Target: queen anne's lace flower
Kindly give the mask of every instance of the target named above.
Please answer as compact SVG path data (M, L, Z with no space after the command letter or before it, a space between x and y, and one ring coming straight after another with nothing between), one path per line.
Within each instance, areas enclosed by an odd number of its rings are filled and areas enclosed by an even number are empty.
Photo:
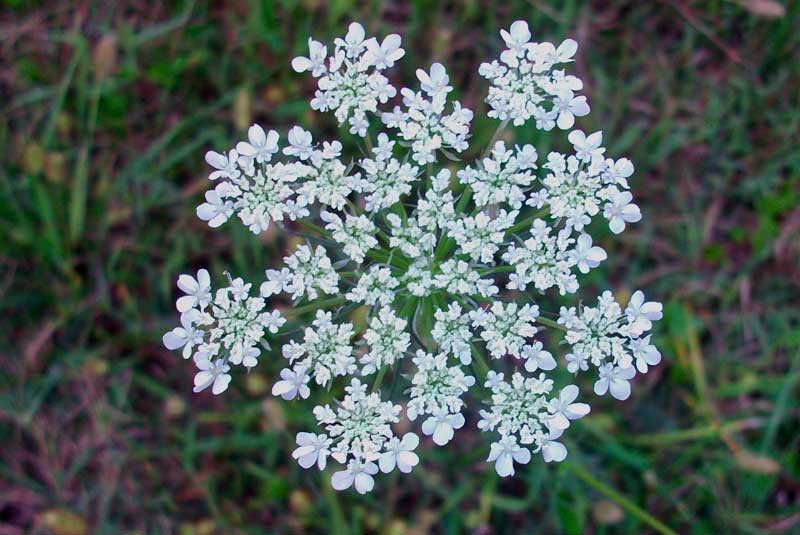
M502 120L513 120L515 125L521 125L533 116L538 129L550 130L557 124L560 129L569 129L574 125L575 117L587 115L590 111L585 96L575 95L583 86L581 80L560 70L553 69L557 65L571 62L578 46L574 40L568 39L556 48L550 43L530 43L531 35L526 21L516 21L508 32L503 30L502 36L508 48L500 55L500 60L481 64L479 72L492 83L487 100L492 109L488 115Z
M276 224L287 230L301 229L303 238L283 259L283 266L267 266L259 286L228 275L227 285L213 291L211 277L205 269L178 278L180 325L163 335L163 344L196 362L195 391L224 392L236 366L253 367L278 344L287 363L272 385L272 394L286 400L314 398L319 432L298 432L293 456L303 468L326 469L330 458L341 466L330 471L333 488L372 491L378 472L411 471L418 463L419 431L438 447L449 443L466 424L495 435L486 457L500 476L509 476L539 452L544 462L561 462L568 454L560 436L572 423L590 412L574 384L556 386L548 373L562 365L571 373L593 371L595 393L626 399L633 379L662 360L650 333L663 308L636 290L624 309L607 290L594 306L563 306L558 315L539 308L539 293L556 300L580 290L580 278L608 258L591 233L601 219L615 235L642 218L629 190L634 168L630 160L609 158L600 132L573 130L555 145L569 143L572 150L541 155L531 143L496 141L468 166L457 161L468 147L472 112L447 99L454 88L443 64L417 70L418 90L401 89L402 106L391 101L398 93L384 73L405 55L399 36L368 37L360 24L354 23L329 46L309 38L307 55L294 58L291 67L319 79L310 107L329 112L364 145L359 153L344 156L340 140L319 141L298 125L283 134L254 124L233 150L206 153L212 184L196 214L213 229L236 219L256 235ZM480 73L489 80L489 115L502 121L493 139L510 123L519 125L531 119L540 130L571 129L576 119L590 112L579 79L565 71L578 48L569 38L560 45L532 42L528 24L519 20L500 34L506 46L497 60L480 65ZM545 348L540 332L549 328L549 340L561 332L569 351L563 356ZM286 321L306 312L315 314L312 322L277 340ZM398 436L393 428L403 418L415 422L419 430ZM489 394L475 396L476 376ZM476 398L488 398L474 419Z
M429 73L421 69L417 69L417 76L421 84L421 92L416 92L405 87L401 91L406 112L396 105L392 112L382 114L382 120L387 127L399 129L402 139L411 144L413 160L421 164L436 162L436 151L450 149L462 153L468 146L469 126L474 114L456 101L452 105L452 113L445 114L447 95L453 88L448 85L449 79L443 65L434 62Z

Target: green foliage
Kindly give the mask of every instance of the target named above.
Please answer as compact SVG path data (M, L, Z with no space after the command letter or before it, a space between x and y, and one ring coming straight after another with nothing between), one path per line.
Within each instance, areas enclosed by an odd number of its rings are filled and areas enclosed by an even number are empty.
M341 533L472 532L490 525L493 533L792 533L800 530L800 424L800 199L799 104L800 4L785 1L785 13L765 16L773 2L507 2L492 8L485 2L306 0L150 3L97 1L85 4L4 0L0 197L0 437L0 531L67 534L88 528L93 533ZM602 240L610 261L587 280L588 291L609 286L622 293L638 288L667 304L655 338L665 357L661 366L641 380L628 404L605 400L569 435L570 462L558 467L532 462L512 480L500 480L484 462L488 448L477 433L461 432L451 449L428 449L413 476L381 482L371 496L332 492L325 477L301 470L289 460L294 433L314 425L308 403L285 403L268 395L281 361L277 351L222 398L191 394L191 366L161 346L160 336L175 324L174 285L178 273L202 266L255 279L284 255L289 238L273 232L257 239L235 222L231 232L213 232L193 215L206 186L203 152L245 135L234 126L256 121L284 132L294 119L330 138L337 134L332 118L306 112L313 85L288 67L292 56L305 50L308 34L327 41L355 18L375 33L403 33L408 55L392 73L394 83L412 83L415 67L439 60L447 65L466 106L477 111L470 157L478 155L496 127L484 114L485 83L476 75L478 64L500 45L497 31L517 18L528 19L536 39L579 39L577 70L586 83L592 114L579 122L585 131L605 130L611 155L631 157L637 167L632 188L645 218L621 240ZM551 148L530 125L514 129L512 142L532 142L544 154ZM567 145L556 134L553 149Z

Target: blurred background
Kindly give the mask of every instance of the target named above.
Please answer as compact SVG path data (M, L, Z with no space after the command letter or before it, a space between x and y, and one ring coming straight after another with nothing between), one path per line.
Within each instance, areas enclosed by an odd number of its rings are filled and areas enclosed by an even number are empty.
M0 535L319 533L624 533L800 533L800 150L800 4L792 1L464 1L238 0L227 2L3 0L0 15L0 421ZM334 493L319 472L303 472L290 457L294 434L313 425L309 403L285 403L268 394L282 359L265 358L250 375L237 374L225 396L192 395L193 365L161 346L161 335L176 325L176 275L206 266L219 278L224 269L256 281L285 254L288 238L273 231L255 238L238 221L212 232L193 212L207 186L204 151L232 147L254 120L283 132L297 121L325 139L338 136L332 117L309 112L314 80L291 72L289 59L305 50L309 34L327 43L356 19L374 34L402 33L407 56L390 72L394 85L413 84L414 69L441 60L448 68L459 99L477 115L469 158L480 153L497 124L485 118L485 81L477 76L478 64L500 50L499 30L519 18L529 21L535 40L579 40L575 71L584 81L593 113L577 122L584 131L604 130L609 155L630 157L637 165L632 187L645 219L619 237L599 233L610 259L589 276L581 297L590 302L606 286L624 295L639 287L666 306L655 336L665 361L637 381L629 401L593 400L593 412L568 433L569 459L556 467L536 460L504 481L484 461L488 445L478 432L463 430L449 447L423 450L422 467L406 478L381 477L373 494ZM509 131L507 140L536 143L540 153L567 145L562 132L546 134L524 127Z

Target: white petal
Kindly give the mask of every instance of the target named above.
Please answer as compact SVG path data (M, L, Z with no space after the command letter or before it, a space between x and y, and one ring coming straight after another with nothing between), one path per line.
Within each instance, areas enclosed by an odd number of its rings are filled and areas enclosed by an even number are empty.
M166 348L170 350L174 350L184 346L187 342L185 334L185 330L182 328L176 328L171 331L163 335L162 340Z
M610 382L610 392L613 397L619 400L626 400L630 396L631 390L630 383L623 379L615 379Z
M353 473L349 470L345 470L334 473L331 479L332 487L336 490L344 490L350 487L353 483L355 479Z
M513 460L520 464L526 464L530 461L531 457L531 452L526 448L520 448L512 453Z
M495 464L495 468L498 475L502 477L506 477L514 474L513 462L511 454L507 452L502 452L498 457Z
M562 389L560 393L559 398L563 403L569 404L577 398L579 391L576 385L568 385Z
M294 384L288 381L281 380L277 382L273 385L272 392L272 396L282 396L287 393L294 389Z
M305 57L300 56L294 58L291 63L292 69L299 73L302 73L310 69L313 65L310 59Z
M566 414L568 418L573 419L578 419L589 414L591 409L589 405L584 403L573 403L567 407Z
M208 164L213 167L217 169L223 169L228 165L228 160L226 156L222 154L218 153L214 151L208 151L205 155L205 159Z
M407 451L403 451L398 454L397 459L398 468L399 468L401 472L406 473L410 472L413 467L419 463L419 458L417 454L413 452Z
M569 421L566 416L561 413L557 413L551 417L548 421L548 426L552 428L561 429L566 429L570 426Z
M560 129L565 130L569 129L573 126L575 121L573 114L569 111L562 111L559 115L557 120L557 124Z
M364 494L371 491L374 487L374 480L372 476L365 472L361 472L355 476L355 488L360 494Z
M198 282L191 275L183 274L179 276L177 284L178 288L185 293L195 293L198 289Z
M590 114L590 108L586 100L586 97L581 95L582 96L577 97L570 102L570 110L573 115L580 117Z
M594 390L595 394L600 396L605 395L608 390L609 386L609 381L604 378L603 379L599 379L595 382L594 386Z
M445 423L439 423L436 427L433 433L433 440L436 445L442 446L448 443L452 439L454 435L454 431L452 427Z
M561 442L547 442L542 448L542 454L545 462L552 462L550 461L561 462L567 457L567 449Z
M265 145L266 141L266 136L264 131L262 127L257 124L253 124L248 130L248 138L251 144L259 147Z
M241 155L248 157L253 157L256 153L256 149L249 143L243 142L239 142L236 146L236 151Z
M196 207L196 213L199 219L206 221L210 220L217 216L219 212L218 208L208 203L204 203Z
M401 445L404 449L409 451L417 448L419 444L419 437L414 433L409 432L404 435L401 441Z
M227 374L221 374L216 377L213 384L212 393L217 396L227 390L229 384L231 380L231 376Z
M200 288L206 288L210 287L210 276L209 272L205 269L198 270L197 279Z
M561 62L573 57L577 51L578 47L578 43L572 39L567 39L559 45L556 52Z
M619 234L624 231L625 227L625 223L621 218L617 217L613 217L609 223L609 227L611 231L615 234Z
M385 473L389 473L395 469L396 463L396 455L392 452L386 452L381 455L379 459L379 465L381 472Z

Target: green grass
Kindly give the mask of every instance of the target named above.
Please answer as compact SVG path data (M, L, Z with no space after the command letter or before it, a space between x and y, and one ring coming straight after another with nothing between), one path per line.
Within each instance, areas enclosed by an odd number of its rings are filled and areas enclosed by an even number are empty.
M182 534L292 532L465 533L800 533L800 395L800 91L800 4L784 1L788 11L775 19L758 15L758 2L512 2L494 9L491 2L238 1L229 3L89 2L84 10L60 1L33 4L4 0L0 28L2 116L0 123L0 341L0 533ZM575 68L586 83L592 114L579 122L585 131L603 130L610 154L632 158L637 167L632 187L645 219L621 237L600 236L610 260L587 279L587 295L606 286L623 293L641 288L666 304L655 338L664 355L664 363L638 382L627 403L605 399L569 433L569 461L557 467L534 461L512 480L500 480L483 460L488 450L482 437L466 431L452 447L423 451L424 468L405 478L385 477L371 496L333 492L320 474L302 471L289 459L294 433L313 425L308 403L283 403L267 394L281 359L267 359L222 398L191 394L192 365L161 347L160 336L178 321L173 308L176 274L202 266L256 279L286 250L286 237L271 232L259 241L237 223L213 233L193 213L205 187L203 151L228 147L253 119L283 131L296 120L330 138L337 134L331 118L306 111L313 84L287 67L310 33L326 42L357 18L375 33L403 33L408 55L394 71L395 83L411 82L416 65L445 62L466 106L476 110L472 156L480 154L497 124L483 117L485 84L476 74L478 64L500 46L497 31L517 18L527 18L537 39L576 38L581 44ZM565 140L521 126L513 140L535 143L541 153Z

